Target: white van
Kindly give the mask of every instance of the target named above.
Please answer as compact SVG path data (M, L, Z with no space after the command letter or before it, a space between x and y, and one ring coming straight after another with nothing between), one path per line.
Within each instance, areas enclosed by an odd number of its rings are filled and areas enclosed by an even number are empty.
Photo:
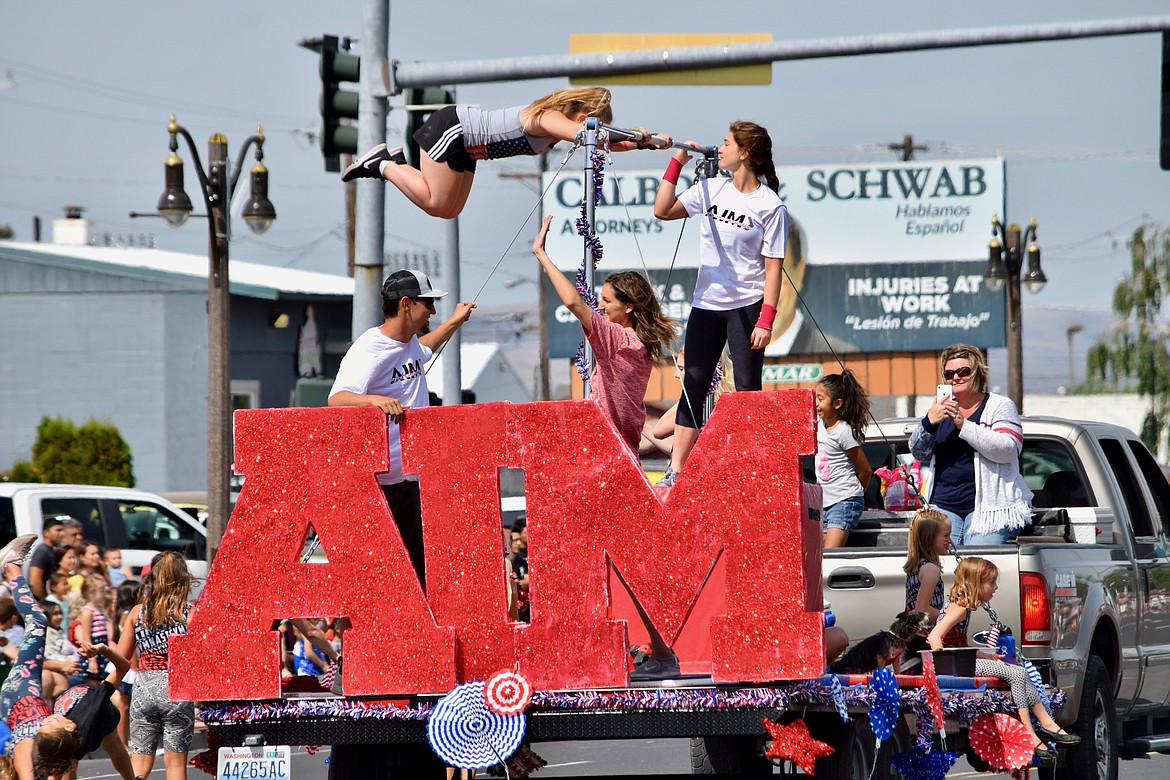
M159 552L176 551L184 556L193 575L200 580L206 577L206 529L172 503L158 495L134 489L104 486L0 482L0 546L21 534L42 535L44 519L48 517L73 518L82 524L85 539L104 548L116 547L122 551L123 564L137 573Z

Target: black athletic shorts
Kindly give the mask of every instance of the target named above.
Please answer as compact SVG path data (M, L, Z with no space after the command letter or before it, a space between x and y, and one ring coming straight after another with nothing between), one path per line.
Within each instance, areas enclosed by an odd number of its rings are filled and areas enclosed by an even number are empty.
M412 135L421 150L437 163L445 163L456 172L476 172L476 161L468 155L464 146L462 130L455 106L445 106L432 113L423 125Z

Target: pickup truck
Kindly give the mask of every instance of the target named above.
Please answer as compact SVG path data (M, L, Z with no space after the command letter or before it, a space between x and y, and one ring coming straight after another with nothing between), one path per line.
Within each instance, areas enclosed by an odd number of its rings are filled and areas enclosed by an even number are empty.
M73 518L81 522L85 539L104 548L115 547L122 550L123 564L136 572L148 564L157 552L174 550L184 555L193 574L200 583L207 574L205 528L166 499L152 493L128 488L86 485L0 482L0 545L21 534L42 534L44 518L56 516Z
M1133 432L1114 425L1049 418L1023 418L1024 440L1020 469L1034 495L1033 523L1010 545L959 548L959 554L984 556L1000 567L999 588L993 604L1001 621L1014 628L1019 649L1066 698L1054 718L1083 739L1081 745L1062 754L1056 776L1070 780L1117 780L1118 760L1170 752L1170 484L1152 455ZM851 637L856 640L887 627L904 602L906 540L910 513L867 508L847 547L823 553L824 596ZM864 451L875 468L905 461L909 436L919 422L915 418L880 421L869 427ZM989 626L986 613L972 613L971 634ZM944 583L948 588L955 561L943 559ZM871 484L866 506L882 506Z

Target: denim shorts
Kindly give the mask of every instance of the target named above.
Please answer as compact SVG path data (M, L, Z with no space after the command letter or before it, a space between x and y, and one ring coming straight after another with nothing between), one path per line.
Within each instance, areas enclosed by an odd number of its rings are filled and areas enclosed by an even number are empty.
M864 496L850 496L823 509L823 528L825 532L831 528L851 532L857 525L864 508Z

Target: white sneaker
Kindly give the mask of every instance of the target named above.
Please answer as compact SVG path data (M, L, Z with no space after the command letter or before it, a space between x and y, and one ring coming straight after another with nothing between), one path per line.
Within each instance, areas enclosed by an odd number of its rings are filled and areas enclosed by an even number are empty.
M27 534L16 537L0 550L0 576L8 563L23 564L38 539L37 534Z
M669 466L661 479L655 484L655 486L670 487L674 485L676 480L678 477L678 472L676 472Z

